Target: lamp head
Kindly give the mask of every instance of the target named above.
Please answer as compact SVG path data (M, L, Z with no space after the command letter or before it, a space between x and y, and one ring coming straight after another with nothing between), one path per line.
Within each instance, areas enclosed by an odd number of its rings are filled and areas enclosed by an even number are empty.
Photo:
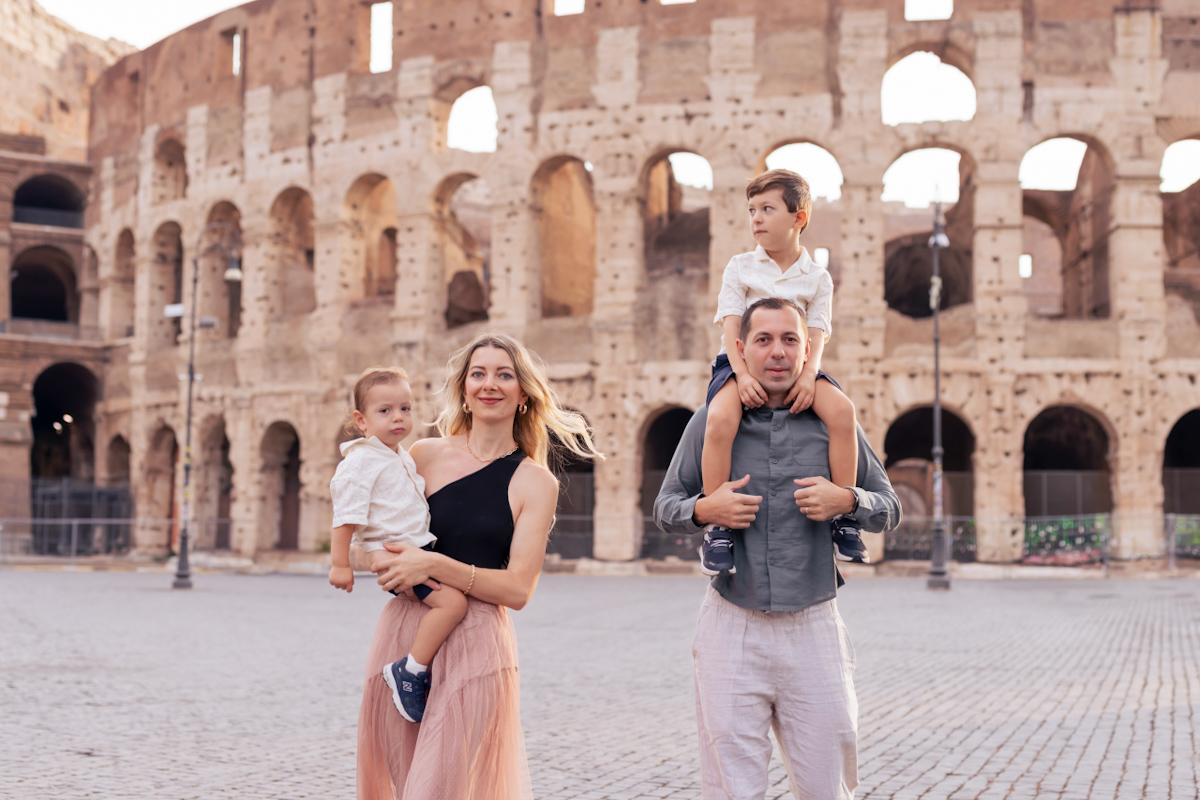
M243 281L244 275L240 265L240 259L236 256L230 256L227 268L224 273L223 277L226 282L239 283Z

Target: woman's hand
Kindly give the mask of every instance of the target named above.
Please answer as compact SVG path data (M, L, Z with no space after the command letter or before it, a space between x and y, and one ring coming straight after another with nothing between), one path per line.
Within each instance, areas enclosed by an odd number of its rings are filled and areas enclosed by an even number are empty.
M377 557L373 558L372 569L378 576L377 583L386 590L403 592L412 595L409 591L413 586L422 584L433 590L440 590L440 584L431 578L429 571L434 560L428 551L406 544L385 542L385 548L393 555L383 555L381 550Z

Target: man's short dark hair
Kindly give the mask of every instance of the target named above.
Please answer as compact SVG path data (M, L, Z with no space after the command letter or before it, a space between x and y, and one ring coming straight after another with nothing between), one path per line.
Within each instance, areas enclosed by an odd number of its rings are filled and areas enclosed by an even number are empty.
M762 309L779 310L790 308L796 311L801 321L801 332L807 334L807 321L805 312L794 302L785 298L773 297L766 297L758 300L751 304L742 315L740 326L739 338L745 343L750 331L751 319L755 311Z

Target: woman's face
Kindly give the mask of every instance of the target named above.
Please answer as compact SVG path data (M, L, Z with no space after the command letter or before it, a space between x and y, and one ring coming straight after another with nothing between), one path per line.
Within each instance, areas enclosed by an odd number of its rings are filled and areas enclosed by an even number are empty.
M464 397L474 418L484 420L511 419L517 412L517 407L527 401L528 397L521 389L512 360L505 350L493 347L479 347L471 354L464 386Z

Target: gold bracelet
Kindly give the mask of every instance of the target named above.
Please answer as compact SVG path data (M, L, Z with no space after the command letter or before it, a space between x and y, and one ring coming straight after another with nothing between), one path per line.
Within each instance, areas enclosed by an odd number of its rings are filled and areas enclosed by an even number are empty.
M469 595L473 586L474 581L476 576L476 566L472 564L472 571L470 580L468 586L464 591L464 595Z

